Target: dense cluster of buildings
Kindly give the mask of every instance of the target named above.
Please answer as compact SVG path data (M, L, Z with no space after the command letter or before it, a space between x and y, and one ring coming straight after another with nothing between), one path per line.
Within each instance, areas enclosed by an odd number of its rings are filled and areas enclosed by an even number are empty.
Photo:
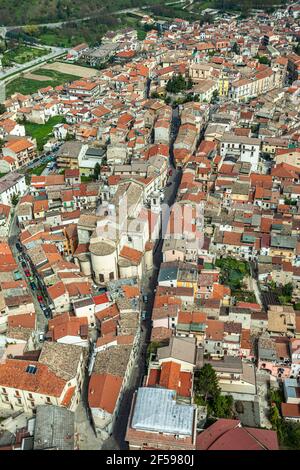
M0 412L34 414L35 423L28 421L21 436L6 436L8 448L75 448L74 419L85 380L88 384L88 405L92 424L99 440L106 440L115 429L122 402L132 384L135 366L146 359L141 353L148 329L151 333L146 375L143 370L131 403L125 439L131 449L211 450L229 448L264 449L278 449L278 441L268 418L271 405L266 401L267 385L284 391L281 418L300 422L300 202L300 150L299 89L300 57L294 50L300 31L292 10L270 15L260 13L244 21L226 17L211 25L176 20L162 31L150 30L141 42L131 30L106 35L100 48L92 51L85 43L69 51L69 61L81 59L94 66L113 56L118 60L89 79L77 80L64 86L43 88L29 97L17 93L5 102L6 111L0 118L0 138L4 141L0 161L0 172L7 173L0 181L0 408ZM233 396L235 420L220 420L204 431L208 407L196 405L194 384L198 373L206 363L215 370L222 395ZM51 150L61 144L56 157L56 171L26 179L21 171L37 157L36 142L26 135L23 120L44 124L51 116L63 116L66 122L55 126L45 150ZM191 88L176 94L166 92L167 82L181 75ZM54 422L63 422L57 440L40 425L45 420L50 429ZM166 219L161 203L170 201L170 193L175 199ZM251 417L242 411L250 406L254 410ZM161 250L162 263L154 259ZM10 422L0 425L7 431ZM161 243L161 228L166 223Z

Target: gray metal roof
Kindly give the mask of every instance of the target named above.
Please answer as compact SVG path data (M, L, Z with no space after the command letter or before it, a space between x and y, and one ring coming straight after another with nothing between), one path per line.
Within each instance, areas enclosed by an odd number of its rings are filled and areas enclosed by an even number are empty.
M41 405L36 407L36 418L34 438L34 450L52 449L63 450L74 450L74 413L65 408L52 405Z
M158 279L158 283L161 282L171 280L177 280L178 270L179 270L178 266L165 266L160 268Z
M138 389L134 412L132 420L132 428L140 430L175 434L191 436L193 432L194 410L194 406L189 405L177 404L175 399L176 395L175 391L171 390L147 387Z

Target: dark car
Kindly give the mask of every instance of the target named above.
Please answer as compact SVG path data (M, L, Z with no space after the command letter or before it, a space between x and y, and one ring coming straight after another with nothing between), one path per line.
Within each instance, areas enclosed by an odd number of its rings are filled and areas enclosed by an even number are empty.
M22 261L21 264L23 268L27 268L27 265L25 261Z
M168 187L172 185L172 182L169 182L165 185Z
M22 252L22 248L19 242L17 242L16 245L17 250L20 252Z
M30 284L31 289L36 290L37 288L37 287L34 281L31 281Z

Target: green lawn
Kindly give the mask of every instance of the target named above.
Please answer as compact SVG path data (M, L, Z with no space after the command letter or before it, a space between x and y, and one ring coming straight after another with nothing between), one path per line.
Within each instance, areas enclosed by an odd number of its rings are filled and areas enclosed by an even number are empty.
M92 177L94 176L83 176L82 174L81 178L81 182L92 182L96 180Z
M69 82L74 81L80 78L79 76L64 73L49 69L41 68L34 72L32 72L38 74L36 75L40 75L48 77L53 81L59 82L59 84L65 83Z
M6 87L6 96L9 97L15 93L18 92L25 95L36 93L39 89L43 88L47 88L49 86L55 87L68 82L71 82L81 77L73 75L58 72L51 70L43 69L39 69L33 72L38 75L49 76L49 80L43 81L35 80L22 77L19 77L9 83Z
M51 118L44 124L37 124L29 122L25 123L26 135L29 135L37 140L37 145L39 150L43 150L43 146L47 143L52 132L53 128L56 124L62 123L65 119L61 116L56 116Z
M47 162L45 163L44 163L30 170L29 173L35 175L40 176L46 167L47 166Z
M46 81L42 81L44 82L18 77L6 85L6 96L9 97L18 92L25 95L30 95L37 92L40 88L44 88L49 86L53 86L52 80Z
M37 58L45 55L50 52L46 49L35 48L23 45L20 45L15 48L5 52L2 59L2 64L5 66L11 66L14 62L19 64L23 64Z

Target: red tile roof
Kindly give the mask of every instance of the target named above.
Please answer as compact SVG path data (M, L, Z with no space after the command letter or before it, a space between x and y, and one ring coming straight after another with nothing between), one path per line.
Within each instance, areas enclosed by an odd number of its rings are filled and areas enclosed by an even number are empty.
M264 429L246 428L240 427L240 420L235 420L220 419L196 437L196 446L197 450L278 450L278 441L276 432Z
M123 380L121 377L110 375L112 374L97 374L93 373L91 376L88 389L88 401L90 408L97 408L102 409L112 414L115 408L122 384Z

